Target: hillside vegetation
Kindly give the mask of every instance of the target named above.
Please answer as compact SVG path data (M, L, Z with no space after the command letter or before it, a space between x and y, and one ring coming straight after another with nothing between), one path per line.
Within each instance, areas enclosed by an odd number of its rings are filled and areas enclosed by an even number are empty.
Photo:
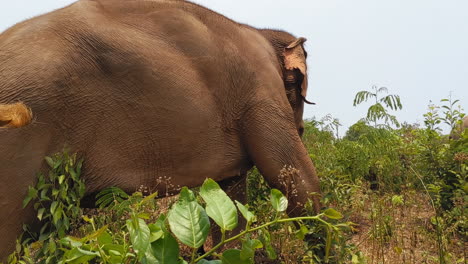
M397 95L388 95L387 89L374 87L372 91L363 91L357 94L354 103L357 108L368 101L372 102L367 115L349 128L344 137L339 137L339 120L329 116L319 119L307 120L303 140L317 169L321 182L323 210L321 214L313 215L311 205L305 206L309 216L289 218L285 214L288 199L276 189L270 189L256 169L251 170L248 179L248 203L244 205L230 200L214 181L208 179L201 188L194 190L183 188L179 196L157 199L155 194L148 194L142 189L129 196L117 188L108 188L97 195L97 209L83 211L78 207L86 184L80 179L81 161L66 152L46 158L51 170L47 175L39 175L37 186L30 186L24 205L33 204L44 225L39 234L25 232L22 242L18 241L17 250L10 256L9 263L351 263L466 263L467 211L468 132L464 131L450 136L441 133L443 127L457 128L464 115L457 100L443 99L439 105L429 105L423 125L401 123L392 113L404 107ZM285 166L279 177L294 177L297 170ZM210 237L210 227L218 226L219 244ZM238 224L242 224L245 231L236 236L230 233ZM199 250L204 243L206 251ZM238 210L244 221L237 217Z

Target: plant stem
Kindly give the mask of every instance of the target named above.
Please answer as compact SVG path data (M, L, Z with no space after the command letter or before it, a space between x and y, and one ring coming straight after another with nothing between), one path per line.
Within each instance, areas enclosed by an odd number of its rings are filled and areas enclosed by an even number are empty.
M436 230L438 247L439 253L439 263L441 264L445 264L444 251L443 245L441 228L440 226L438 214L435 204L425 184L419 174L419 173L416 172L412 166L410 166L411 169L421 182L430 200L435 213Z
M196 259L195 258L195 263L210 255L217 249L223 245L239 238L248 233L250 233L264 228L277 223L282 223L298 221L305 220L316 220L323 223L327 225L329 225L327 222L320 218L324 214L318 214L320 215L312 216L308 216L291 218L277 219L271 222L266 223L257 227L249 229L243 231L237 235L230 238L222 241L212 248L207 252L201 256Z
M199 261L197 260L194 261L195 257L195 254L197 250L197 248L193 248L192 251L190 264L191 262L191 264L197 262Z

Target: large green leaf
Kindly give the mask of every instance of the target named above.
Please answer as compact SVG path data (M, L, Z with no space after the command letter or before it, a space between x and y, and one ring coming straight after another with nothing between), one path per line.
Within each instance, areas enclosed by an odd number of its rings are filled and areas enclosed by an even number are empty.
M280 191L276 189L272 189L271 191L270 200L273 207L277 212L282 212L286 210L288 206L288 201L287 199Z
M172 264L178 262L179 254L179 246L176 240L169 232L165 232L162 238L157 240L151 244L152 253L156 259L158 264Z
M210 179L206 179L202 186L200 190L200 194L206 203L206 211L209 216L224 230L233 230L237 226L238 222L238 216L236 207L232 201L227 195L214 180Z
M203 245L209 233L210 225L208 216L202 206L199 205L193 198L193 193L184 186L181 191L179 201L175 204L173 206L169 212L168 217L169 226L172 232L181 242L190 247L194 248L198 248Z
M132 243L133 248L137 254L139 259L143 257L147 251L150 245L150 230L149 228L143 219L138 218L136 219L131 219L126 221L126 226L129 231L130 235L130 239Z

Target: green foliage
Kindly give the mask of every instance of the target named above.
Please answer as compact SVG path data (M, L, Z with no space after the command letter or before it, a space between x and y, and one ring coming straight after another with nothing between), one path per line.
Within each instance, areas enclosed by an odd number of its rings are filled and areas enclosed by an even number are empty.
M114 204L120 204L130 197L129 196L129 195L120 189L115 187L110 187L103 190L97 194L96 199L96 206L101 209L108 207L110 207Z
M122 190L114 187L103 190L97 195L101 213L93 217L83 216L85 225L78 228L86 233L81 237L66 235L47 235L48 245L39 249L40 255L30 254L26 245L12 257L10 263L29 260L35 261L49 260L43 263L186 263L254 263L255 251L264 248L270 258L275 259L277 255L271 243L269 228L278 228L281 223L313 221L328 230L337 229L337 225L325 221L325 217L332 219L340 219L340 214L331 208L316 216L308 216L293 218L282 217L279 213L284 212L288 204L286 197L277 189L270 190L270 212L276 212L273 220L253 226L257 216L244 205L236 201L237 206L213 180L207 179L199 190L205 204L204 208L196 198L195 193L185 187L181 190L178 201L170 208L167 218L163 213L154 222L147 210L152 209L156 193L144 197L138 192L130 196L124 194ZM210 225L209 216L223 231L222 241L200 257L196 252L203 245L209 235ZM237 225L237 208L247 221L244 231L229 238L225 237L224 231L234 229ZM117 231L113 231L110 224L100 225L100 218L108 219L109 212L121 211L122 204L128 208L116 219ZM215 252L223 246L235 240L242 242L242 249L225 249L221 255ZM180 254L179 241L193 249L191 257L185 260ZM71 159L66 170L75 169L75 155ZM52 170L54 174L59 166L56 165L57 159L52 159ZM32 187L29 193L34 197L28 200L33 201L38 192ZM72 185L79 190L85 187L81 183ZM302 232L309 232L304 225L300 223ZM57 196L47 200L53 205ZM217 257L220 259L208 261L206 257ZM62 184L69 178L59 177ZM44 212L42 217L54 218ZM55 250L51 252L52 244ZM305 238L304 233L301 238Z
M283 212L287 209L288 205L288 201L284 195L278 190L277 189L273 189L271 190L270 199L271 203L274 209L278 212Z
M34 241L34 247L40 249L35 253L38 263L56 263L58 259L63 255L56 241L64 238L67 232L76 225L82 213L80 206L80 201L83 197L85 193L85 187L84 182L80 177L82 165L82 160L78 160L76 154L70 155L66 150L62 153L56 154L51 157L46 157L45 160L49 167L49 172L47 176L41 173L38 174L38 180L35 186L29 186L27 195L23 202L23 207L32 206L36 211L36 217L43 223L39 233L28 232L32 237L25 242ZM25 248L18 247L18 250L10 256L11 263L17 263L15 262L31 258ZM25 257L20 256L24 253Z
M396 220L387 207L404 207L406 203L404 193L410 191L424 192L424 184L428 182L427 188L434 202L434 209L438 218L434 218L434 230L438 238L439 252L442 259L447 259L448 237L464 236L466 229L466 206L468 186L466 182L466 173L468 150L467 132L460 133L460 138L450 137L442 134L441 125L447 125L451 129L459 124L464 116L458 100L446 99L441 100L442 106L430 105L424 121L425 128L420 128L416 125L403 124L398 130L390 129L391 119L385 120L383 111L401 109L401 103L397 96L380 98L379 94L388 90L374 88L373 92L362 91L355 96L355 106L373 97L377 105L369 109L368 116L350 127L342 139L335 137L319 122L313 120L305 123L306 129L303 140L317 169L321 181L322 201L324 205L337 205L343 213L345 219L361 208L368 207L372 213L370 217L372 238L380 245L379 253L382 257L389 241L395 239ZM336 236L333 256L338 263L352 261L360 264L362 254L356 252L352 245L347 242L341 243L340 240L346 240L346 236ZM323 245L321 230L314 229L318 236L314 237L316 246ZM311 249L313 258L317 259L318 251ZM384 126L376 124L378 120L384 121ZM362 198L370 199L363 203ZM325 258L320 257L320 262Z
M450 93L449 98L443 99L440 101L445 104L441 106L443 110L444 117L442 120L445 124L449 125L451 130L454 130L461 122L464 116L463 110L459 104L460 100L453 100L451 95Z
M354 107L370 99L374 99L375 103L369 107L366 118L366 121L374 123L374 126L377 127L377 122L380 120L384 120L384 124L388 127L391 123L399 127L400 125L395 116L390 114L387 109L388 108L395 111L402 109L402 106L399 95L389 95L382 97L378 96L383 93L388 93L388 89L385 87L381 87L373 86L372 88L373 92L369 91L361 91L356 94L353 104Z
M237 226L238 222L238 216L237 212L236 207L230 198L226 194L219 186L216 182L211 179L207 179L202 186L200 190L200 195L206 203L206 212L210 218L212 218L221 229L222 233L226 230L233 230Z
M203 207L196 201L192 192L186 188L183 188L180 194L179 202L174 205L170 211L168 217L170 227L175 236L184 244L192 248L197 248L201 247L207 238L210 227L208 216Z

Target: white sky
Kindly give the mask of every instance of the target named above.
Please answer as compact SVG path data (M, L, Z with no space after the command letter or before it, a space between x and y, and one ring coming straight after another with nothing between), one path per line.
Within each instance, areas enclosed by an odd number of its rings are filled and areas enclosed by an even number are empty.
M309 100L316 102L317 106L306 106L304 118L318 117L318 119L329 113L340 119L345 128L354 123L365 115L368 106L353 107L352 102L356 92L370 88L374 85L389 87L390 92L401 96L404 109L396 114L400 121L415 122L422 123L429 101L437 103L452 92L454 98L460 99L465 112L468 111L468 1L464 0L317 0L298 0L290 1L268 0L196 0L196 2L215 10L237 21L260 27L283 29L298 36L306 37L308 41L306 45L309 55ZM36 15L41 14L74 2L73 0L0 0L0 32L18 22Z

